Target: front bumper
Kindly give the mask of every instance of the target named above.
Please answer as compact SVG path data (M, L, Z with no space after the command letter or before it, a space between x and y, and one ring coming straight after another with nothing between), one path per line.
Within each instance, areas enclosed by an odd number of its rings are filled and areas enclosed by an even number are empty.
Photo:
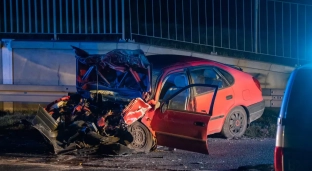
M247 107L247 109L249 113L249 123L250 123L258 119L263 115L265 107L265 102L263 99L263 101L256 103Z

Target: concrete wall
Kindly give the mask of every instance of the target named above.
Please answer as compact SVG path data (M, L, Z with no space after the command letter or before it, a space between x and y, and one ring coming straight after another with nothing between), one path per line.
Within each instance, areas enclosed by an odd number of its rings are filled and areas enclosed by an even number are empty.
M105 53L116 48L133 49L142 49L147 55L154 54L174 54L185 55L209 59L229 64L237 65L243 68L245 72L247 72L258 78L262 85L262 88L285 88L288 77L290 73L294 68L286 66L241 59L205 54L179 50L159 47L135 43L102 43L80 42L46 42L24 41L12 41L13 55L13 72L14 84L60 85L75 85L75 57L70 45L76 46L85 50L91 53Z
M290 74L294 68L292 67L280 65L269 63L254 61L250 60L233 58L207 54L179 50L159 47L144 45L141 44L140 47L147 55L152 54L172 54L185 55L202 58L216 61L228 64L240 66L245 72L249 73L255 77L260 81L262 88L268 88L285 89L287 81Z
M74 53L70 45L72 45L84 49L90 53L100 53L104 54L111 50L118 48L129 48L127 43L116 44L118 43L88 43L66 42L34 42L16 41L12 41L13 55L13 72L14 84L46 85L75 85L76 64L75 61ZM138 45L134 45L133 48L134 50L140 47Z
M2 63L2 44L0 40L0 69L1 67L0 72L0 84L4 83L3 82L3 76Z

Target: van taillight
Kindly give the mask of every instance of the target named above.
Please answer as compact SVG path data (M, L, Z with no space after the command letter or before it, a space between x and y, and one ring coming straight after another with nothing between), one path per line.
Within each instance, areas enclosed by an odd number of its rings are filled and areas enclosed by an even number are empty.
M275 171L282 171L283 165L283 148L281 147L275 147L274 156L274 167Z
M254 77L252 77L253 80L260 91L262 91L261 85L259 81Z

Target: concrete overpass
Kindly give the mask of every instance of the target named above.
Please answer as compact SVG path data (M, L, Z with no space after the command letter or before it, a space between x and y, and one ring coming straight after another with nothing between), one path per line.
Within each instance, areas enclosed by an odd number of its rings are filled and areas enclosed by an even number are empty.
M129 49L142 49L146 55L157 54L173 54L184 55L209 59L228 64L236 65L240 67L246 72L251 74L259 80L263 89L268 102L267 106L272 106L271 102L280 99L287 82L289 75L294 68L292 67L243 59L241 59L193 52L154 46L144 44L136 43L90 42L82 42L36 41L25 41L3 40L0 52L1 63L0 66L0 84L17 85L29 85L52 86L67 86L71 87L75 86L75 74L76 70L74 54L70 45L82 48L90 53L105 53L116 48ZM9 109L13 107L13 102L8 102L3 105L2 109Z

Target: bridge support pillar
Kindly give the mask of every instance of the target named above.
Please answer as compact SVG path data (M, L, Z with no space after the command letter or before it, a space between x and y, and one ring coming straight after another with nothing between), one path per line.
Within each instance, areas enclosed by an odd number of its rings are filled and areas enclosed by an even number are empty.
M1 51L2 55L2 84L13 84L13 53L11 43L13 39L2 39L2 47ZM3 110L13 112L13 102L3 102Z

